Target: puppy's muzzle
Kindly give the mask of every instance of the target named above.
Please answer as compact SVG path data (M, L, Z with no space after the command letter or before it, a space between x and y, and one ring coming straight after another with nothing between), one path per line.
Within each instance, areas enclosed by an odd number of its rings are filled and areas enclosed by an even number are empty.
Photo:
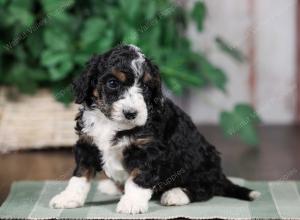
M123 113L126 119L131 120L135 119L138 113L136 110L132 109L128 110L123 110Z

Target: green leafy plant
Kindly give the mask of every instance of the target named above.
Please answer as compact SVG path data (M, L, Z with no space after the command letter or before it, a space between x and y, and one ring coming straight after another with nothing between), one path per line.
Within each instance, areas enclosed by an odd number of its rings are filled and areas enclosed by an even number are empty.
M130 1L120 0L68 0L64 1L58 0L28 0L24 1L16 0L0 0L0 31L1 37L0 58L0 84L16 86L21 92L32 93L43 86L52 89L56 99L67 104L72 100L70 88L70 82L82 69L84 64L92 54L103 52L120 43L130 43L138 46L159 65L164 83L171 90L177 95L181 95L189 87L201 88L212 86L225 92L228 79L223 70L211 63L204 53L193 52L190 41L184 34L189 22L194 22L199 32L204 31L204 23L207 12L205 4L201 1L196 2L192 10L188 11L171 0L134 0ZM233 112L222 112L220 122L226 134L229 134L227 130L236 127L251 107L244 104L241 111L241 106L237 106ZM250 144L257 144L258 142L255 126L259 121L251 117L250 122L235 132L245 141ZM217 36L216 42L220 49L239 62L244 61L244 55Z
M246 104L237 104L232 112L224 111L221 113L220 118L220 123L224 130L226 135L229 137L234 135L238 135L247 143L254 146L259 144L259 140L257 135L256 132L255 127L260 121L260 119L256 112L255 112L253 108Z

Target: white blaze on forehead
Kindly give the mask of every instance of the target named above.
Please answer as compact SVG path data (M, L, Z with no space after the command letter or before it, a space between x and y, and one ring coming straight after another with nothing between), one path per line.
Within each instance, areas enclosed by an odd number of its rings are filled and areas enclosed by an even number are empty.
M142 75L142 66L145 60L144 55L143 53L142 55L140 48L136 47L138 46L133 45L129 45L136 53L138 56L137 58L132 60L131 64L131 68L132 68L136 76L139 77Z

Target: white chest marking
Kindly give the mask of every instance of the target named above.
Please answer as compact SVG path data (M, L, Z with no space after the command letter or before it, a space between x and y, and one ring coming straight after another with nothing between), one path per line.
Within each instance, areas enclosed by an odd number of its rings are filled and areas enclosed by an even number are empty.
M82 131L93 138L94 142L100 150L102 154L103 169L107 176L111 178L115 181L120 183L124 183L128 178L128 174L124 168L122 164L122 153L124 148L130 144L129 138L123 138L123 140L118 142L118 144L112 146L112 141L117 131L132 129L128 125L124 125L110 120L105 117L101 111L97 110L92 110L90 111L84 111L83 116L84 127Z

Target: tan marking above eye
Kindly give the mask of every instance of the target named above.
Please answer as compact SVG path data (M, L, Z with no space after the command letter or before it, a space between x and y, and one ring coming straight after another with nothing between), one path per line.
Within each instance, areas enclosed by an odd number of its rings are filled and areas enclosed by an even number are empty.
M95 97L99 97L99 95L97 89L94 89L93 94Z
M146 82L150 81L152 78L152 77L149 72L145 72L143 77L143 81Z
M112 70L112 75L114 75L119 81L124 82L126 81L126 74L125 73L114 68Z

